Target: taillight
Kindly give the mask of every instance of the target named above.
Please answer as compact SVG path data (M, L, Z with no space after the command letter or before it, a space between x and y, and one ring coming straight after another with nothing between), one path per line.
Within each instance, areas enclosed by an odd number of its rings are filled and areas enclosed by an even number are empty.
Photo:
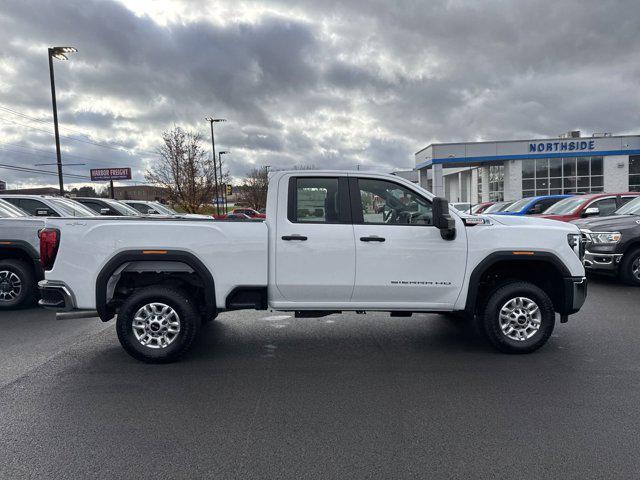
M44 270L52 270L56 257L58 249L60 236L59 230L45 228L39 232L40 248L40 263Z

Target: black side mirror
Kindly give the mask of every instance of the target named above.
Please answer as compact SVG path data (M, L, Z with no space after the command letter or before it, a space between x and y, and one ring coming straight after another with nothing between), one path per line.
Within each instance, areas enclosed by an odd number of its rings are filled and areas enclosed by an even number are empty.
M442 238L446 240L453 240L456 234L455 221L449 214L449 205L447 199L440 197L436 197L432 200L433 216L433 225L440 230Z

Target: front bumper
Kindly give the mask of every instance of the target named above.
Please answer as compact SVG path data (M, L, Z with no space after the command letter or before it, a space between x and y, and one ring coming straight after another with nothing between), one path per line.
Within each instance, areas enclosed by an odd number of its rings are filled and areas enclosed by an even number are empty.
M620 261L623 255L622 254L600 253L585 251L584 264L585 269L592 271L608 272L613 273L617 272Z
M558 310L561 315L569 315L578 312L585 302L587 293L587 277L565 277L563 283L564 289L564 293L563 297L564 301L562 305L560 305Z
M41 298L38 303L43 307L49 309L61 311L68 311L76 309L76 302L73 293L65 283L63 282L47 280L42 280L38 282Z

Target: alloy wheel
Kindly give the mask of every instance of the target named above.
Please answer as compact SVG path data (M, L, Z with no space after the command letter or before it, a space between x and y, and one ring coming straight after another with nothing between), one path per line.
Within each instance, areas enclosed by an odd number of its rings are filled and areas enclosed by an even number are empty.
M14 272L7 270L2 270L0 273L0 301L9 302L17 298L22 290L22 282L19 276Z
M176 311L171 307L163 303L156 302L143 305L136 313L132 322L132 327L134 335L139 342L144 346L149 348L158 349L165 348L175 341L180 332L180 318Z
M539 307L532 299L525 297L515 297L510 299L501 307L499 315L499 322L501 330L504 335L512 340L519 341L526 341L533 337L538 331L541 325L542 315Z

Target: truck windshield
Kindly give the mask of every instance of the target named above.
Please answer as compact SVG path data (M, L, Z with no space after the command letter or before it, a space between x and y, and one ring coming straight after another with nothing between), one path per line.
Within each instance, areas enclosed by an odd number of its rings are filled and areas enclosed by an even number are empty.
M10 203L4 200L0 199L0 218L8 218L25 217L29 216L24 212L17 207Z
M492 205L486 209L483 213L487 214L489 213L493 213L497 212L502 211L512 203L514 202L497 202Z
M509 212L518 212L522 210L526 205L532 201L532 198L524 198L520 200L515 202L505 209L502 211Z
M88 208L81 204L72 200L64 198L56 198L49 200L53 203L63 216L74 217L79 217L96 216L97 214Z
M557 215L572 214L586 201L585 197L569 197L558 202L551 206L542 213L547 214L552 214Z
M123 203L119 202L115 200L107 199L103 199L109 206L118 212L122 215L127 216L139 216L140 212L129 206Z
M178 213L170 208L158 202L150 202L150 206L151 206L157 211L161 214L172 215L178 215Z
M615 210L614 214L619 215L640 215L640 196L625 205L616 211Z

